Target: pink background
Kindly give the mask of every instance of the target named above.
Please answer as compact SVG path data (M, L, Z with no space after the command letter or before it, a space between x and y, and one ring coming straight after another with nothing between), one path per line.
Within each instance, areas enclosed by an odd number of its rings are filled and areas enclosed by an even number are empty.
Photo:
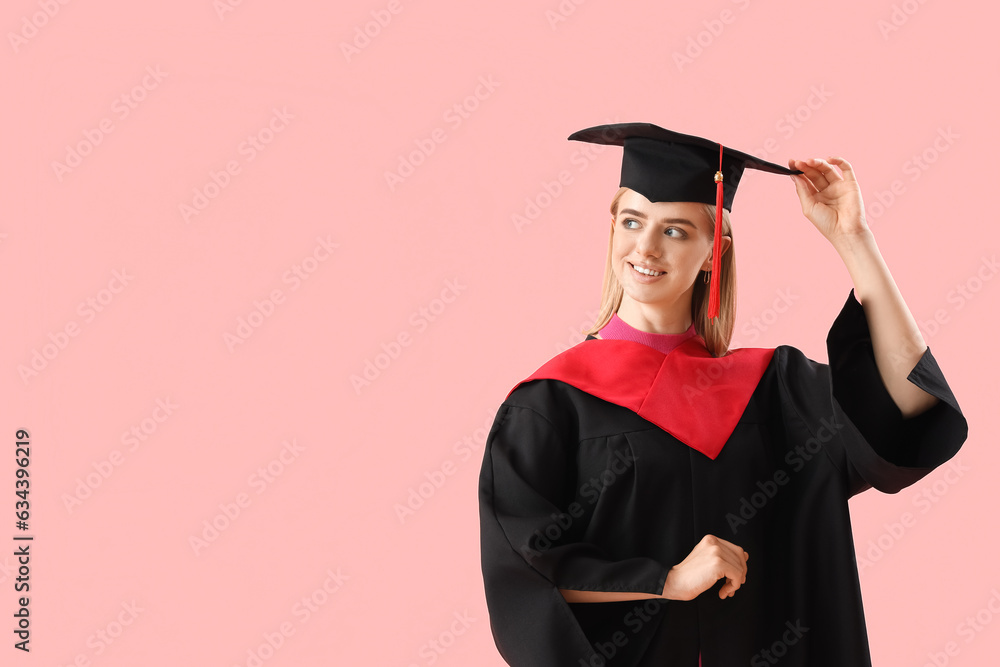
M479 564L477 482L485 434L508 389L558 351L581 340L599 305L610 199L617 188L621 151L565 141L574 130L606 122L643 121L711 138L773 160L842 155L854 164L881 251L972 426L958 476L939 470L895 496L869 491L851 501L858 557L876 556L861 577L874 664L995 666L999 642L1000 577L996 569L997 442L996 365L981 341L998 328L995 194L997 9L989 3L715 1L698 3L376 1L343 3L186 0L179 2L13 0L4 4L2 215L0 230L2 436L9 451L0 462L0 609L4 618L3 665L503 665L492 643ZM793 345L824 362L826 333L852 285L836 252L801 214L790 179L751 172L734 207L741 291L735 346ZM14 433L20 427L31 432L31 653L14 651ZM416 165L391 187L386 179L403 160ZM794 305L775 317L774 300L790 292ZM371 381L355 389L369 362Z

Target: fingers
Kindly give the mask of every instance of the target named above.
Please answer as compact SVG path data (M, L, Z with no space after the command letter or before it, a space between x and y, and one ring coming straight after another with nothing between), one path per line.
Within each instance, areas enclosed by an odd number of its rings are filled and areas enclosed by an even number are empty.
M720 598L732 597L735 593L746 581L747 568L746 563L748 558L748 554L738 547L739 553L733 554L739 563L730 563L726 573L727 582L720 590Z
M719 592L720 598L732 597L746 580L747 566L749 554L737 545L715 536L707 535L702 539L707 542L712 555L719 559L720 571L716 572L717 577L726 577L726 583L721 587Z
M672 567L669 572L663 590L663 596L668 599L690 600L716 585L720 579L726 579L719 589L720 598L730 597L746 582L747 563L749 556L740 546L710 534L703 537L682 562Z
M852 166L846 159L839 157L830 157L829 161L837 165L843 174L844 180L857 182L856 176Z
M813 158L805 161L799 160L789 160L789 167L803 171L808 181L819 191L825 189L832 183L840 180L844 180L844 178L831 163L824 159L820 158ZM843 160L840 158L830 158L834 161Z
M790 159L789 164L790 168L797 169L804 173L798 178L796 178L796 182L800 182L804 181L808 183L812 186L811 190L816 191L821 190L828 186L830 181L817 167L816 163L817 159L813 158L808 160L798 160Z
M804 174L794 174L790 176L795 186L797 195L803 207L805 212L806 202L818 192L817 188L813 184ZM793 159L789 159L788 164L791 169L799 169L797 165L798 161Z
M809 180L802 175L791 175L791 177L804 214L807 209L808 203L811 199L818 192ZM789 160L790 165L795 161Z
M726 576L726 583L720 588L719 595L721 599L733 596L746 580L746 570L745 566L737 567L730 564L725 568Z

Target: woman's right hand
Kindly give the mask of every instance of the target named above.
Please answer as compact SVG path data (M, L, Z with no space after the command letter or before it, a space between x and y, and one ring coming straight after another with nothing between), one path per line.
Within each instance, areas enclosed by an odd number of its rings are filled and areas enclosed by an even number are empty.
M748 553L738 546L725 540L709 534L704 536L684 560L670 569L667 577L662 595L665 599L691 600L713 586L720 578L725 577L727 581L719 591L720 598L731 597L746 579Z

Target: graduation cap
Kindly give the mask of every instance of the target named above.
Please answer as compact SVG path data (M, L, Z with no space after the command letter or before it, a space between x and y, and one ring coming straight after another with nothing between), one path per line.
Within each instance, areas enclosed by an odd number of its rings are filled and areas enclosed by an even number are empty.
M640 193L651 202L691 201L717 205L708 318L718 318L719 302L719 275L721 264L721 242L722 208L732 211L732 203L745 168L786 175L803 174L801 170L792 170L703 138L671 131L649 123L617 123L591 127L573 133L567 139L607 145L624 146L620 185Z

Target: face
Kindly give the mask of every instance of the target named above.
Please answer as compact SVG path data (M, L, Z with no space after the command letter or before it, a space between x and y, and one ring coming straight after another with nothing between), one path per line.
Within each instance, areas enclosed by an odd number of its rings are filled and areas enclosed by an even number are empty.
M627 190L619 200L618 213L613 219L612 268L624 291L620 313L642 311L644 319L653 322L689 320L694 281L700 278L699 270L711 270L713 238L703 204L692 202L651 202L638 192ZM635 267L653 270L656 275L650 276L637 271ZM730 237L721 238L723 253L729 247Z

